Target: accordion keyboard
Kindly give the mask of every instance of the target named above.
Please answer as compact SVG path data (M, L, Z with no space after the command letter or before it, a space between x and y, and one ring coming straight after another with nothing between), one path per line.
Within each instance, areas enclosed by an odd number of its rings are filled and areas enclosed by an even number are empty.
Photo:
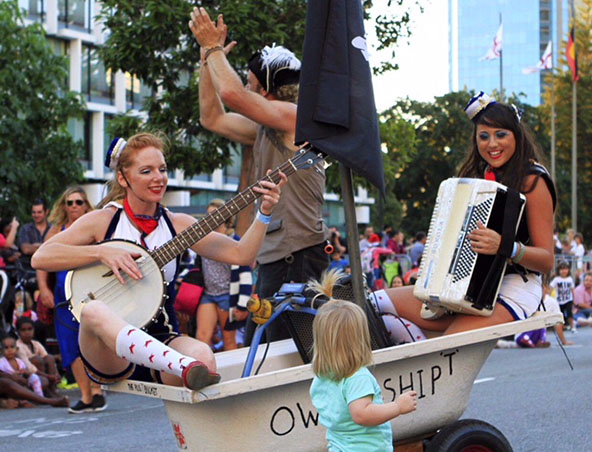
M476 229L479 221L483 224L487 224L487 220L493 203L493 197L481 203L469 208L466 213L466 217L463 226L450 268L449 273L453 275L453 282L455 283L469 277L472 273L474 264L477 257L477 253L473 251L470 242L469 236L474 229Z

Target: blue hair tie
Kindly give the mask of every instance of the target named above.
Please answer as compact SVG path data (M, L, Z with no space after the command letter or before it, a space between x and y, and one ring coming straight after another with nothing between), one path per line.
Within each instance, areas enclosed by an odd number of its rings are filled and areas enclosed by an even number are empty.
M520 122L523 114L525 110L518 108L515 104L511 104L511 108L512 108L514 112L518 122Z

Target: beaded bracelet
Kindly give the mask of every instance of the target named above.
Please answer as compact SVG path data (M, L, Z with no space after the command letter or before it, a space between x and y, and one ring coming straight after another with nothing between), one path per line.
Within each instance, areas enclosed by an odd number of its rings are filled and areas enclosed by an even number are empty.
M207 49L203 58L204 62L207 62L207 58L209 57L211 53L218 51L223 51L223 47L219 45Z
M257 220L266 225L267 225L271 222L272 216L270 215L266 215L261 212L261 210L257 210L256 219Z
M515 264L517 264L521 261L525 254L526 248L526 246L520 242L518 242L519 246L520 246L520 250L518 253L512 260Z

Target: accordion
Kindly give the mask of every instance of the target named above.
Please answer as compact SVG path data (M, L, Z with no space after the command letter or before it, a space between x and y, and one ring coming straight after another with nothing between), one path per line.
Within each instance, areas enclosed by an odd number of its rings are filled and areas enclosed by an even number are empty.
M526 200L525 196L496 182L481 179L461 178L453 178L443 181L440 185L414 290L414 296L423 301L432 313L445 310L469 314L488 316L492 313L525 204ZM488 228L494 230L502 235L502 242L498 255L486 255L473 252L468 235L476 228L479 221Z

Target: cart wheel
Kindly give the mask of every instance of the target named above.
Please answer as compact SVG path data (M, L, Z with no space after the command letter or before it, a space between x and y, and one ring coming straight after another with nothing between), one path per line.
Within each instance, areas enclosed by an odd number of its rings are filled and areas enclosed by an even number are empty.
M463 419L446 426L439 431L427 444L425 450L427 452L512 452L513 450L505 436L495 427L483 421L472 419Z

